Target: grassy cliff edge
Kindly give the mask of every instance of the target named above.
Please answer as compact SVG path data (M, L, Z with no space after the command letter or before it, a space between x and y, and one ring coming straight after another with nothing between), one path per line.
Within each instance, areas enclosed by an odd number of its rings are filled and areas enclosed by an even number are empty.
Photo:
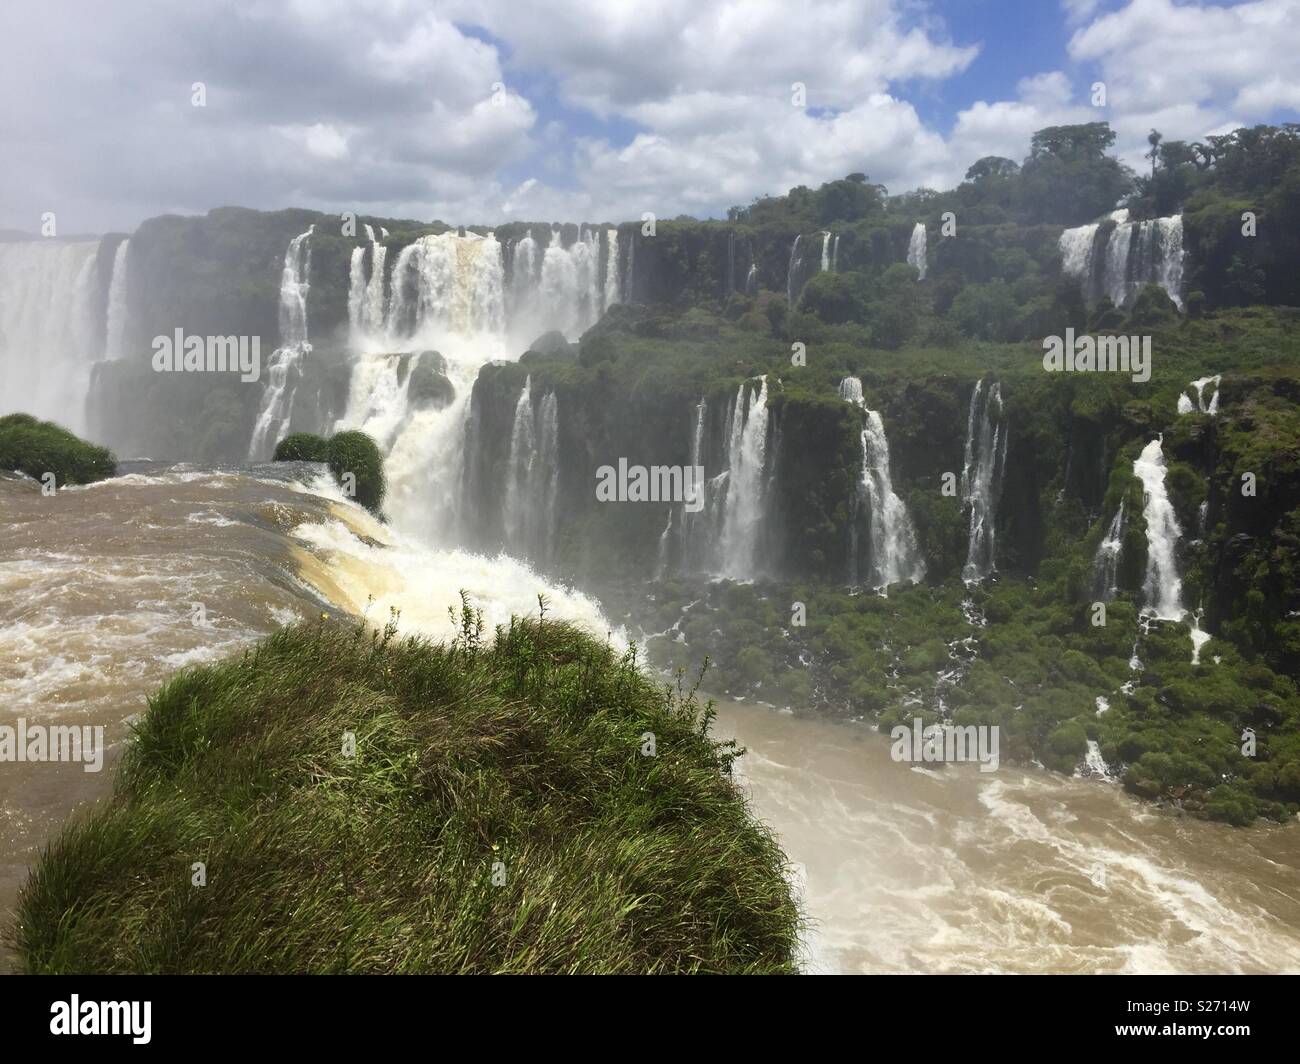
M711 712L688 693L660 688L645 677L634 660L560 622L516 621L487 642L474 610L463 608L460 634L445 646L397 636L395 622L379 633L322 622L282 629L236 660L179 673L152 700L123 759L113 799L71 823L47 849L22 893L13 937L26 971L34 973L259 972L367 973L702 972L782 973L796 971L800 917L784 874L787 860L728 776L736 751L707 737Z

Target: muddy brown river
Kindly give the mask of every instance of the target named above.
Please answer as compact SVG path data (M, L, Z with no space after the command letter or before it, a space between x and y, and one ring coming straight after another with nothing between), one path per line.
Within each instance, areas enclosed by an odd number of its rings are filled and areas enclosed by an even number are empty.
M1300 824L1241 830L1174 816L1128 799L1115 785L1004 766L992 774L956 766L938 770L892 762L887 739L863 727L798 718L762 706L720 702L716 731L748 747L738 771L756 814L774 828L790 858L811 924L805 967L822 972L1300 972ZM80 764L0 763L0 917L8 925L19 889L42 844L79 805L110 793L114 761L149 693L175 670L224 657L284 624L332 609L386 620L391 607L401 612L401 626L441 638L451 633L446 610L463 587L484 607L489 625L535 610L538 592L549 595L553 612L603 635L607 626L593 600L553 586L514 559L432 549L389 529L338 496L318 470L297 465L228 471L136 463L124 477L44 497L33 481L0 474L0 723L102 725L109 750L103 772L87 773Z

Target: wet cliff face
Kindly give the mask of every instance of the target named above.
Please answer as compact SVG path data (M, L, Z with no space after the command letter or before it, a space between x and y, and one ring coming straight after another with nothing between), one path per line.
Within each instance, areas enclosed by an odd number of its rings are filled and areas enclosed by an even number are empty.
M1035 345L969 346L952 329L965 321L1002 340L1064 323L1084 325L1081 290L1060 272L1060 227L963 223L958 237L944 236L939 217L927 219L927 282L918 287L902 265L914 236L913 219L878 215L851 225L801 233L781 226L660 220L652 237L638 224L586 227L515 223L498 228L508 317L524 240L534 241L536 273L548 247L584 241L617 290L604 314L581 338L550 332L516 363L487 365L473 383L463 442L461 535L484 550L508 547L577 580L715 567L727 511L725 478L733 463L736 397L742 382L768 375L761 477L752 480L754 577L848 581L855 537L871 535L863 521L862 416L836 394L843 376L856 373L887 437L894 493L908 513L931 584L958 580L969 560L972 501L959 485L968 464L970 402L978 380L1001 384L1000 464L990 516L997 571L1027 574L1084 564L1122 497L1131 501L1117 573L1121 589L1138 590L1145 561L1144 526L1131 468L1137 449L1163 431L1189 595L1204 598L1208 616L1260 643L1292 606L1276 585L1290 577L1291 547L1278 560L1269 544L1296 523L1290 505L1297 487L1287 451L1292 380L1228 373L1218 416L1176 414L1177 394L1255 327L1190 321L1140 293L1129 312L1102 305L1092 316L1158 335L1157 377L1146 387L1112 375L1044 374ZM290 368L284 415L295 431L328 432L346 410L356 356L350 345L350 273L370 276L382 257L388 300L399 297L394 264L415 240L448 232L446 225L359 218L349 234L340 219L297 209L272 214L227 208L200 218L154 218L133 235L121 358L96 364L86 409L92 435L125 453L232 462L245 459L266 386L221 374L157 374L150 363L155 335L258 336L264 375L282 336L282 285L289 242L311 228L304 299L308 353ZM674 517L671 504L597 503L596 472L605 465L682 466L696 458L716 484L705 518ZM1208 215L1187 222L1190 278L1215 238ZM514 482L516 509L541 501L548 513L541 526L507 513L506 486ZM97 303L105 304L116 238L99 247ZM547 432L546 472L522 459L521 446L541 447ZM1239 477L1254 471L1257 494L1242 497ZM806 366L790 361L795 340L809 349ZM1271 341L1249 342L1251 365ZM512 338L511 358L531 345ZM822 320L842 303L842 321Z

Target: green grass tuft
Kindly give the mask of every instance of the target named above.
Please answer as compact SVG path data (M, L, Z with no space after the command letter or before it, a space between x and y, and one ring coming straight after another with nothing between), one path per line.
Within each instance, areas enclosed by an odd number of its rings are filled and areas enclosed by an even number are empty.
M180 673L152 699L118 773L115 798L70 824L46 850L22 892L13 940L28 973L167 972L545 973L794 972L801 919L784 875L787 861L728 776L737 750L706 736L711 713L691 692L656 687L639 670L633 652L621 655L563 622L516 621L486 642L477 612L466 606L460 636L445 646L383 633L320 624L282 629L237 660ZM207 886L192 886L194 862L206 864ZM655 736L655 756L641 753L646 731ZM345 731L355 734L355 756L344 756ZM494 861L504 866L505 885L493 885Z

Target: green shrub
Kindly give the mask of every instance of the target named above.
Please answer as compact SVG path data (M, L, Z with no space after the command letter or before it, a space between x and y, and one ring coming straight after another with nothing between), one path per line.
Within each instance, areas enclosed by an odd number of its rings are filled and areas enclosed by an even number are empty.
M307 433L295 433L287 436L277 444L272 461L299 461L322 462L328 461L329 441L322 437Z
M355 500L373 513L378 513L386 492L386 485L382 456L374 439L367 434L357 431L347 431L336 435L329 440L327 460L331 471L345 491L352 490ZM355 479L351 486L345 477L350 474Z
M51 422L42 422L27 414L13 414L0 418L0 468L22 472L38 480L50 473L54 474L58 486L89 483L116 475L115 457L105 448L87 443L65 429Z

